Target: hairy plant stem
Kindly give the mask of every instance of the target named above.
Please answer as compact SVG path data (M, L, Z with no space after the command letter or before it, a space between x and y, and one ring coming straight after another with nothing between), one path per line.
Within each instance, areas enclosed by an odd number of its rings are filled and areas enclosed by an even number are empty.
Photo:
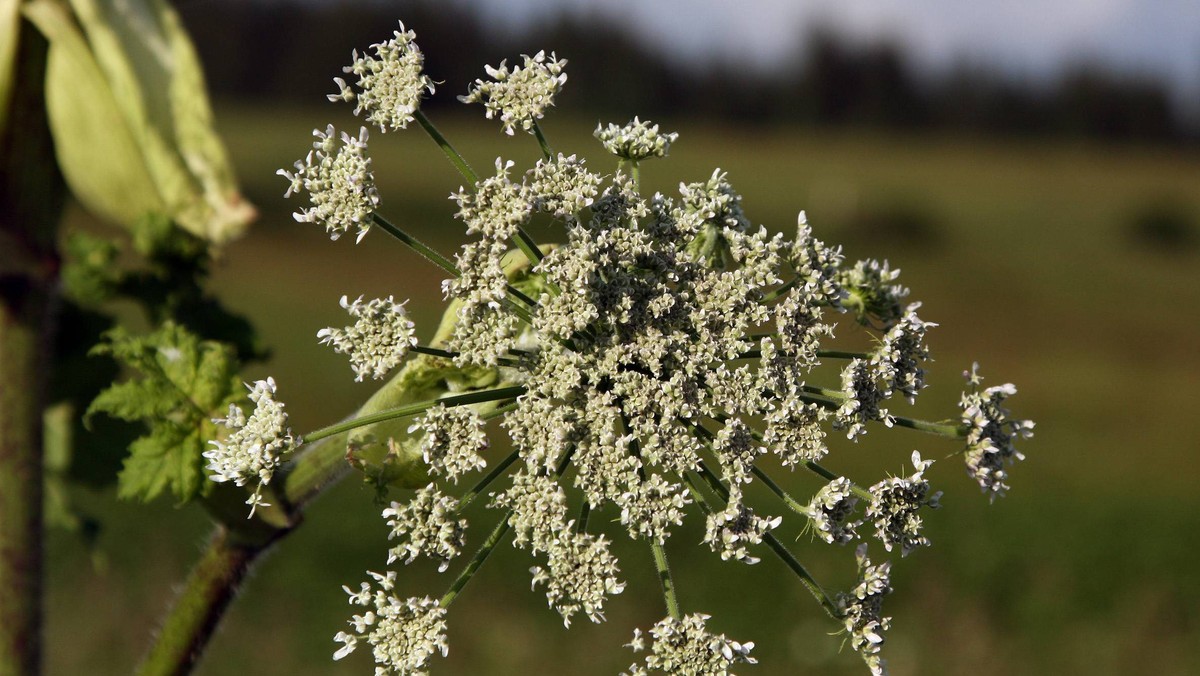
M674 583L666 556L664 547L661 543L652 540L651 545L656 569L662 589L668 615L674 619L678 620L682 617Z
M65 192L47 122L44 87L48 43L31 23L14 16L18 22L11 71L5 74L11 86L7 100L1 100L0 143L0 676L21 676L40 673L42 645L43 414L52 360L58 302L59 261L56 245Z
M140 676L172 676L190 673L229 604L235 597L253 562L271 543L287 534L288 530L277 530L268 542L240 542L235 534L224 526L217 526L200 560L195 564L149 652L135 672Z
M473 186L479 181L478 176L458 151L449 142L419 108L412 114L424 130L439 147L447 157L451 163L467 182Z
M532 130L538 142L543 155L546 160L551 160L553 157L553 152L540 126L536 120L534 120L532 126Z
M448 608L461 592L465 585L470 581L505 535L510 527L509 519L513 511L508 509L466 567L454 581L439 602L440 607Z

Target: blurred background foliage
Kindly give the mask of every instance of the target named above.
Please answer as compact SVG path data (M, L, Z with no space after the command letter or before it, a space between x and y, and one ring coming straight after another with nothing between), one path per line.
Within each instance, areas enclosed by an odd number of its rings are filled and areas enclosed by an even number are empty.
M787 69L747 75L733 65L697 69L663 59L613 23L576 20L548 21L521 35L494 33L456 4L278 4L194 1L177 3L204 63L217 119L244 194L261 212L248 236L226 248L211 270L215 292L229 307L254 319L273 357L244 374L246 380L274 375L298 432L313 429L350 413L374 388L354 381L344 359L316 343L316 330L344 321L340 295L405 296L424 336L431 335L441 311L440 272L378 232L357 246L293 222L277 170L305 154L313 127L357 127L345 106L321 105L351 51L388 37L399 17L415 30L439 89L424 109L477 168L502 155L528 167L539 155L532 139L505 137L475 109L465 109L454 100L487 64L544 48L570 60L568 86L544 127L555 149L586 155L594 169L612 170L590 134L597 122L624 122L637 113L681 134L669 158L643 167L645 186L666 192L726 169L753 222L790 232L802 208L820 237L844 244L849 258L887 257L924 307L936 361L916 414L936 418L954 413L963 370L979 359L987 384L1017 383L1014 413L1038 421L1037 436L1023 447L1030 459L1014 468L1011 495L989 506L953 457L932 468L946 507L927 520L934 546L897 563L887 654L894 674L971 673L1191 674L1200 671L1200 574L1195 565L1200 509L1193 455L1200 447L1200 425L1194 411L1200 370L1200 164L1194 122L1177 109L1163 84L1081 64L1054 82L1033 85L973 65L931 76L914 70L899 43L862 44L819 30ZM49 545L47 668L52 675L128 673L210 528L202 509L117 503L112 489L75 487L71 497L96 530L93 543L55 531ZM368 488L351 478L312 506L306 522L259 565L201 664L198 674L362 674L370 670L365 654L334 664L332 637L350 614L340 587L384 566L386 530ZM606 625L577 622L567 631L528 583L529 557L504 546L451 610L450 656L433 671L454 674L616 673L634 658L621 644L663 614L647 551L621 551L629 588L611 604ZM711 613L717 630L754 642L760 663L745 674L864 673L807 594L770 558L753 568L724 564L695 546L702 534L692 526L668 542L685 609ZM461 181L434 146L416 130L371 138L385 215L449 252L463 239L448 195ZM912 450L942 460L958 446L907 430L875 431L857 445L834 437L829 465L864 483L875 482L880 465L899 473ZM850 587L853 551L811 542L792 526L797 554L830 589ZM422 595L449 583L428 566L404 569L406 592ZM796 495L807 496L820 484L800 474L783 477ZM66 230L96 231L92 217L72 207ZM861 331L843 320L838 336L862 340ZM476 539L492 516L472 513Z

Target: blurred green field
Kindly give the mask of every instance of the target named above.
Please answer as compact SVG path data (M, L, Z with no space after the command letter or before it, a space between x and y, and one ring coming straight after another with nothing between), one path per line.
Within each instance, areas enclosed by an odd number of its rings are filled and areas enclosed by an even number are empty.
M885 651L893 674L1200 674L1200 545L1200 495L1193 457L1200 448L1200 311L1200 155L1167 149L835 132L725 128L658 120L681 134L668 159L643 165L643 185L665 191L726 169L752 221L790 233L802 208L821 238L844 244L849 258L887 257L923 305L922 317L941 324L929 337L936 359L917 415L936 418L954 414L963 369L977 359L988 384L1015 382L1014 413L1037 420L1037 436L1023 446L1030 459L1013 469L1010 496L989 506L954 458L931 470L945 506L926 521L934 546L895 563L895 591L885 610L895 618ZM293 223L276 170L306 153L313 126L353 126L340 108L277 110L226 107L218 116L247 192L263 216L251 235L229 248L216 273L216 288L229 305L254 317L275 357L246 374L247 379L273 374L299 432L339 419L369 395L372 385L354 383L344 359L315 343L316 330L342 321L341 294L413 297L410 309L427 336L437 322L440 273L382 233L330 243L318 229ZM352 478L314 505L305 524L260 565L214 641L198 674L364 674L371 669L363 653L335 665L332 638L350 614L340 584L357 585L365 570L383 568L386 532L368 493ZM80 502L106 521L99 547L100 569L78 541L56 533L49 545L47 660L51 674L126 674L139 657L157 618L202 543L208 526L200 510L115 504L110 494L79 493ZM434 665L435 674L615 674L634 654L623 648L635 626L648 627L663 613L647 551L619 551L629 588L611 603L604 626L578 620L568 631L528 585L529 557L504 546L450 612L450 656ZM668 544L685 610L710 612L716 629L755 643L760 665L738 671L747 674L862 674L866 670L803 590L772 558L753 568L725 564L695 546L701 533L683 528ZM386 215L447 251L462 238L447 195L461 182L433 144L415 129L371 138ZM957 450L955 444L907 430L873 430L860 445L833 438L828 465L870 484L881 465L899 473L913 448L940 459ZM538 156L532 138L506 138L480 117L437 121L479 170L501 155L526 166ZM809 542L806 536L794 546L802 561L832 590L852 585L853 551ZM544 128L555 147L587 155L594 169L608 167L590 133L596 121L549 118ZM450 580L414 566L410 594L438 593ZM797 495L808 496L820 483L799 473L785 479ZM1163 212L1182 225L1166 234L1144 223ZM843 321L838 336L853 338L858 330Z

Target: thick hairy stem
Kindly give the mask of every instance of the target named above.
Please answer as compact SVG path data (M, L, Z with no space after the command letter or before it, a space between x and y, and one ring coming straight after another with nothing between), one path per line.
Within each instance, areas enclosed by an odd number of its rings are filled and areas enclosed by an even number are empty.
M41 648L41 605L43 468L42 420L53 339L53 321L57 299L58 260L55 249L56 233L65 191L56 163L45 116L44 85L47 45L44 39L26 22L22 22L17 37L11 95L1 106L8 105L0 135L0 676L21 676L39 673Z
M255 560L276 540L286 534L287 530L276 531L274 536L265 541L243 542L226 528L220 525L214 533L204 553L189 575L180 594L170 610L149 653L137 670L138 676L162 676L186 674L195 666L215 628Z

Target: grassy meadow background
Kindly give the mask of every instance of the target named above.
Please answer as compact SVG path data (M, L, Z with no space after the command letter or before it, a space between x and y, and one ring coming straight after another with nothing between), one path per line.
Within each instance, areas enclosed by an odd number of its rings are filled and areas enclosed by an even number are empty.
M828 466L866 484L903 470L913 449L941 461L930 470L945 507L926 518L933 546L894 563L894 592L884 608L894 619L885 650L893 674L1190 674L1200 672L1200 492L1195 460L1200 444L1200 154L1163 147L701 125L680 118L655 120L681 133L668 158L643 165L644 186L665 192L725 169L753 223L792 234L800 208L823 240L844 244L848 258L887 257L923 306L922 317L940 324L928 337L936 358L915 414L936 419L955 414L962 372L978 359L987 384L1016 383L1013 414L1037 421L1037 435L1022 446L1029 459L1013 468L1010 495L990 505L963 471L956 444L909 430L874 428L858 445L832 435ZM440 316L440 272L381 232L331 243L318 228L294 223L276 170L306 153L312 127L357 128L342 108L221 107L217 115L248 195L262 213L250 235L229 247L214 274L215 289L229 305L255 319L274 357L244 374L247 380L273 374L299 433L341 418L369 395L375 385L354 383L345 359L315 342L318 328L344 323L340 295L412 297L409 307L426 337ZM367 651L333 664L334 636L351 613L341 588L384 566L387 531L369 492L352 476L312 506L305 523L261 562L215 638L197 674L370 674ZM53 534L49 547L47 661L51 674L122 674L131 669L210 528L201 509L116 503L111 492L80 492L77 499L104 524L94 553L70 536ZM501 547L450 612L450 655L432 667L441 674L614 674L635 657L621 645L664 614L647 547L620 550L627 591L610 602L606 625L578 619L568 631L528 583L529 556ZM696 545L702 533L691 523L667 543L685 611L710 612L714 629L755 643L759 665L737 670L746 674L863 674L866 670L800 585L772 557L753 568L725 563ZM372 137L371 148L387 217L447 251L463 240L447 196L461 180L417 128ZM532 137L506 138L476 110L435 120L482 174L499 155L528 167L538 154ZM793 548L829 590L853 585L853 551L802 538ZM556 150L585 154L594 170L613 170L590 134L598 120L550 116L544 126ZM439 594L451 578L414 565L403 571L405 594ZM821 484L799 473L782 477L795 495L808 497ZM863 339L852 321L841 321L838 338ZM490 514L473 513L473 548ZM782 538L799 536L793 517Z

